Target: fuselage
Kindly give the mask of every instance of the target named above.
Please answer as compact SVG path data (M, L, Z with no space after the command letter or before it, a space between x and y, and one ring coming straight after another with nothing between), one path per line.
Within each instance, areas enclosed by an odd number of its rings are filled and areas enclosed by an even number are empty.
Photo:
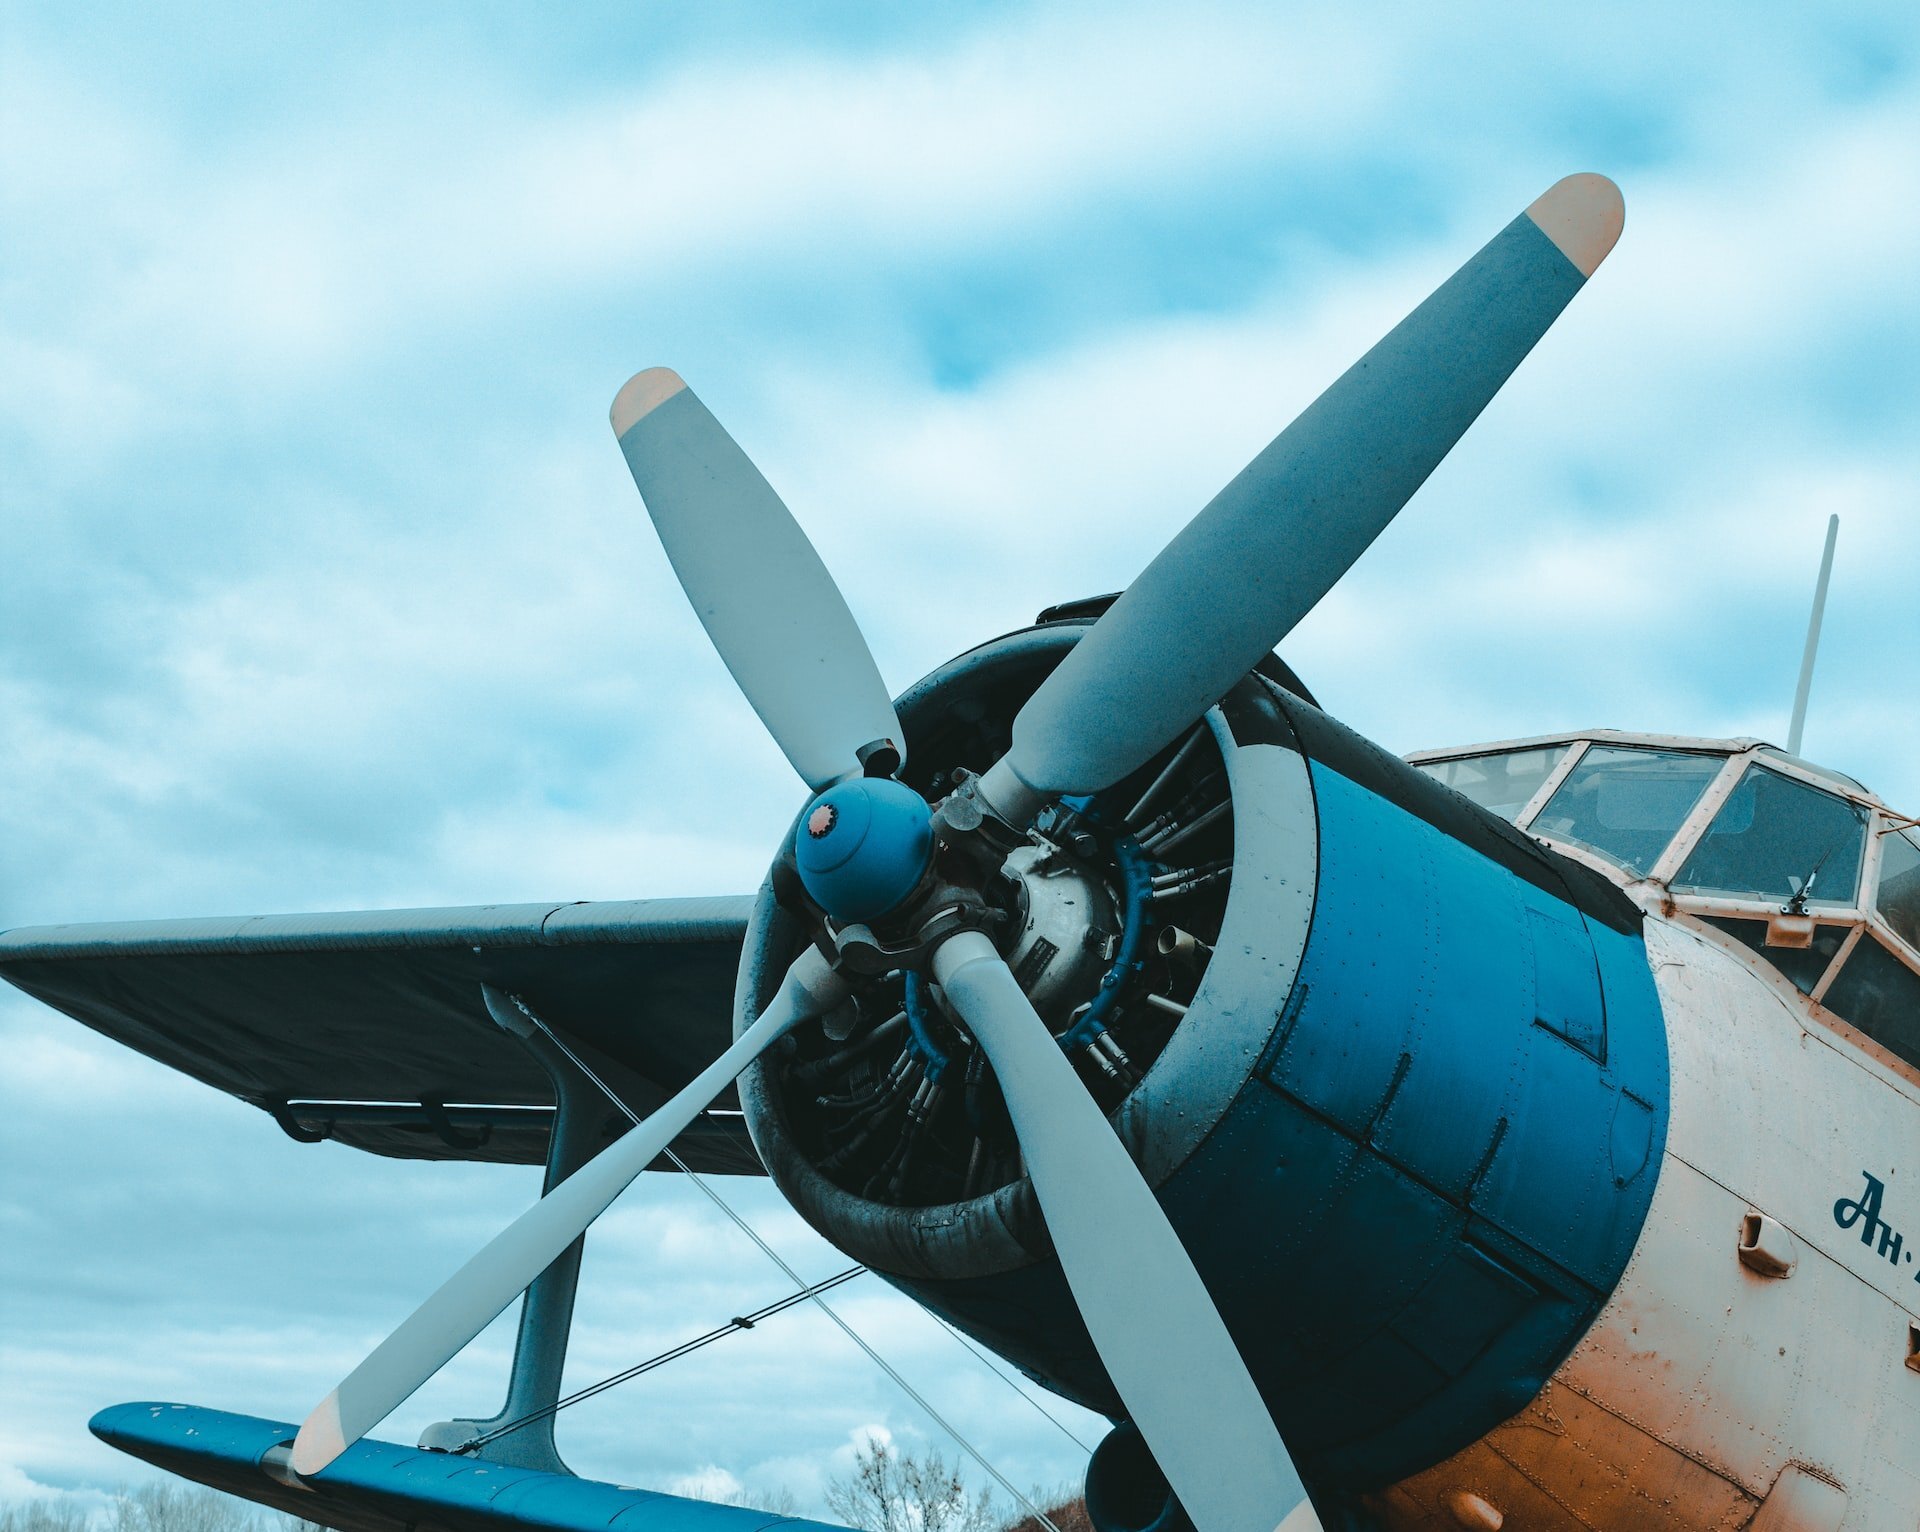
M1390 1527L1473 1526L1482 1504L1526 1528L1709 1528L1745 1525L1758 1506L1768 1527L1908 1529L1920 1518L1920 1279L1920 1192L1913 1155L1920 1150L1920 976L1914 973L1912 855L1907 823L1856 785L1750 741L1681 740L1607 733L1419 759L1441 777L1462 776L1559 851L1613 877L1645 911L1644 942L1666 1029L1670 1087L1668 1131L1655 1192L1628 1266L1598 1319L1529 1405L1460 1454L1369 1499L1369 1507ZM1636 830L1613 837L1573 806L1580 780L1569 750L1590 757L1589 785L1615 767L1645 772L1661 757L1689 767L1698 782ZM1480 765L1526 755L1564 754L1527 794L1480 787L1494 774ZM1800 905L1793 883L1824 857L1827 866Z

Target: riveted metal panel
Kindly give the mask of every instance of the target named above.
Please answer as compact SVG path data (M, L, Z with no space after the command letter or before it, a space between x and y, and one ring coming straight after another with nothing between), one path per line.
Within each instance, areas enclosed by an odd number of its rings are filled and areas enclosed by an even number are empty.
M1783 1525L1909 1532L1920 1518L1920 1376L1906 1368L1907 1326L1920 1321L1920 1262L1905 1259L1920 1226L1920 1103L1904 1080L1818 1025L1746 955L1685 923L1649 919L1646 949L1660 988L1672 1058L1670 1124L1655 1193L1631 1262L1595 1323L1537 1398L1474 1445L1375 1499L1374 1512L1389 1530L1443 1525L1445 1495L1466 1486L1503 1509L1512 1525L1585 1532L1704 1531L1743 1525ZM1789 1275L1753 1270L1739 1255L1751 1218L1784 1230L1796 1255Z
M1264 1361L1262 1380L1290 1442L1322 1480L1361 1485L1445 1456L1525 1404L1581 1335L1625 1266L1650 1198L1667 1091L1659 1005L1637 938L1595 921L1399 804L1315 760L1312 770L1321 839L1314 926L1299 979L1253 1087L1167 1189L1171 1212L1205 1271L1238 1261L1261 1272L1262 1284L1218 1294L1236 1332ZM1586 1016L1585 1048L1540 1024L1538 929L1545 921L1555 945L1546 960L1561 1017ZM1249 1231L1247 1209L1256 1176L1269 1217Z

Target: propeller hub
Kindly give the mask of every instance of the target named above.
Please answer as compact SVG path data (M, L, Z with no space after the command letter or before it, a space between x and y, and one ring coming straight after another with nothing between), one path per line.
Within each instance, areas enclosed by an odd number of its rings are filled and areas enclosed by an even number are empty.
M795 835L795 853L800 879L810 897L837 923L872 921L895 908L912 893L929 867L933 846L930 807L916 792L898 781L885 778L861 778L840 783L824 791L808 809Z
M1123 920L1097 869L1057 848L1030 844L1008 855L1002 875L1019 889L1020 928L1006 955L1035 1008L1056 1032L1065 1032L1072 1007L1094 995L1120 943Z

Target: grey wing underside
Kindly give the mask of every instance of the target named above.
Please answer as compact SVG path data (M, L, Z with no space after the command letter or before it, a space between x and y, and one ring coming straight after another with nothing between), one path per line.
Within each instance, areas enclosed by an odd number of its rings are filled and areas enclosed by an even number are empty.
M531 1051L492 1022L482 998L483 983L520 996L643 1114L682 1086L729 1043L735 973L752 899L735 897L263 916L40 927L0 932L0 977L111 1039L266 1110L293 1136L324 1138L391 1157L544 1164L552 1112L553 1086ZM729 1091L673 1147L696 1171L763 1173ZM627 1120L609 1105L605 1136L624 1132Z

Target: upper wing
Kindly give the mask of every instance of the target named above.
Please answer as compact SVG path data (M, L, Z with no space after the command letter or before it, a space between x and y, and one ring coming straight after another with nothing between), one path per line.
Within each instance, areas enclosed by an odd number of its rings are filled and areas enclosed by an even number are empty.
M226 918L24 928L0 934L0 977L109 1037L271 1112L288 1131L401 1157L544 1163L554 1091L530 1051L492 1022L481 997L483 982L515 994L589 1056L642 1114L690 1081L730 1040L735 972L752 899L730 897ZM759 1172L759 1163L728 1095L673 1147L697 1170ZM608 1135L624 1131L626 1119L609 1111Z

